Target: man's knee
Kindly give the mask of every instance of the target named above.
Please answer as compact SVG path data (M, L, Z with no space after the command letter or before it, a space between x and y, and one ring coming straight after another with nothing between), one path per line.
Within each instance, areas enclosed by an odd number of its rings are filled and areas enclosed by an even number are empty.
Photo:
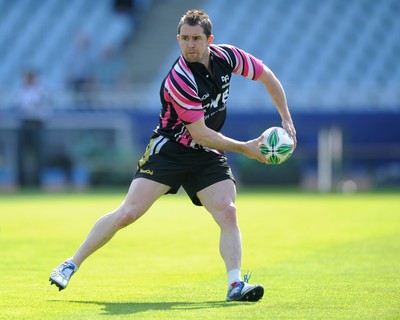
M225 201L223 202L222 202L217 213L215 213L217 221L218 221L221 227L229 227L236 226L237 224L236 206L235 205L232 201Z
M122 205L115 213L117 216L117 224L119 228L123 228L131 224L137 220L143 214L138 206L134 205Z

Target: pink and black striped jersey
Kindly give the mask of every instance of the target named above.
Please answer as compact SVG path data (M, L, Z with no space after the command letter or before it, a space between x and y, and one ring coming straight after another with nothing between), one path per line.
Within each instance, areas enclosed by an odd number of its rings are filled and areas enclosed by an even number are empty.
M161 105L160 122L154 132L176 141L188 147L196 148L202 148L195 143L185 125L192 123L204 116L207 127L220 132L226 117L226 103L228 98L230 82L232 73L254 80L259 78L263 70L263 63L252 55L236 47L229 45L210 45L210 59L212 74L208 72L207 68L201 63L190 63L185 60L182 55L176 60L168 74L162 83L160 91Z

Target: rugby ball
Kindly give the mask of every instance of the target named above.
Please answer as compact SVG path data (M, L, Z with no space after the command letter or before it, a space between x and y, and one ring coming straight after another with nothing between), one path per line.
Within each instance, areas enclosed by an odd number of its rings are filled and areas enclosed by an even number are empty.
M258 146L262 154L263 154L270 164L277 165L283 163L289 159L292 154L294 150L294 141L291 137L286 130L280 127L271 127L263 132L263 138Z

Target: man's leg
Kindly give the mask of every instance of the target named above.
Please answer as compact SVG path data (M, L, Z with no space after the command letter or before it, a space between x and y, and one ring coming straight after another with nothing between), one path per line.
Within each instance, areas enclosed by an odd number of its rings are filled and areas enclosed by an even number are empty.
M114 211L100 218L95 224L84 241L73 256L54 270L50 277L50 281L58 286L60 290L64 289L67 285L71 276L88 257L107 243L115 234L119 230L127 226L135 221L143 215L159 197L166 193L170 187L144 178L139 178L132 181L130 188L122 204Z
M243 282L240 274L242 250L242 243L240 230L238 224L235 204L236 194L236 190L233 180L227 179L214 184L198 192L197 195L203 205L212 215L219 226L221 231L220 236L220 252L225 264L228 277L228 288L227 301L258 301L263 297L264 289L261 285L251 285L247 283L250 276L246 275Z
M235 203L236 195L236 190L233 180L227 179L214 184L198 192L197 195L203 205L211 214L219 226L221 231L220 236L220 253L225 263L227 273L232 270L241 268L241 262L242 248L241 235L237 220Z
M157 182L141 178L139 178L132 181L130 188L122 204L114 211L104 216L97 221L85 240L71 259L78 267L85 259L104 245L114 236L117 231L127 226L135 221L143 215L159 197L166 193L170 187Z

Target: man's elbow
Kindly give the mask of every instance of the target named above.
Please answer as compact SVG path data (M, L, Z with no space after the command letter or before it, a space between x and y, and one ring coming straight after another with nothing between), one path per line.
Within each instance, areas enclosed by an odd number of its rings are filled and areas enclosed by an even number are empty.
M208 147L209 141L209 140L205 135L199 134L200 135L195 135L193 136L192 134L193 141L198 144L204 147Z

